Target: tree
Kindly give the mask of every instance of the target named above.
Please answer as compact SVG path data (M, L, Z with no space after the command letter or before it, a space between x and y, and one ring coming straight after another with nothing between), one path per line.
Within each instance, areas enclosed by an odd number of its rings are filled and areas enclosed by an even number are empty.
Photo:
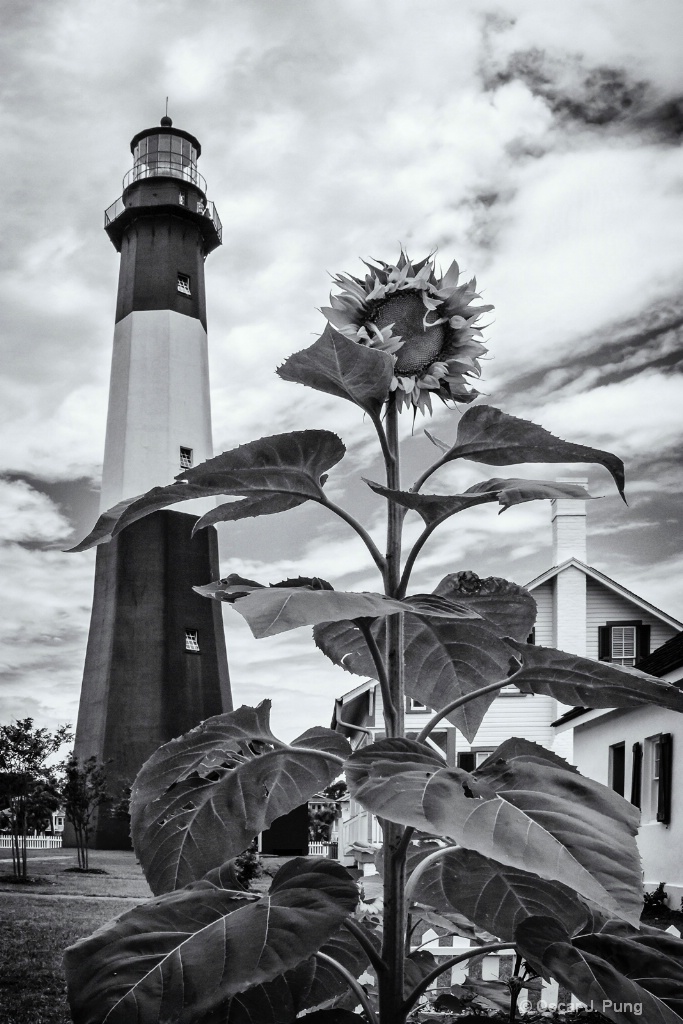
M330 827L337 817L334 809L330 807L326 807L313 811L309 811L309 839L313 841L329 842L330 838Z
M322 790L322 796L329 802L328 806L313 811L309 809L309 839L313 841L330 842L331 826L340 815L339 800L346 795L348 791L345 779L339 779Z
M287 359L279 376L355 403L375 430L386 470L384 483L366 482L386 508L386 546L381 551L364 525L327 495L324 483L346 450L335 433L314 429L261 438L183 472L175 482L105 512L79 549L107 541L136 519L178 501L217 493L240 497L206 514L195 527L284 511L312 500L355 530L380 576L375 593L341 592L317 577L266 584L232 575L197 591L232 605L259 638L310 625L321 653L349 672L379 680L386 736L353 751L338 732L315 726L287 744L269 729L269 701L214 717L155 751L134 782L131 803L132 841L156 900L129 911L67 951L65 962L73 1021L158 1021L288 1024L313 1007L315 1024L364 1020L372 1024L403 1024L424 1008L428 986L457 963L504 949L516 953L514 978L500 984L513 1022L520 988L532 976L552 977L615 1021L683 1022L683 942L639 925L643 886L636 842L638 811L608 788L582 776L556 754L522 738L509 738L472 773L450 766L426 740L446 716L471 740L492 700L504 685L590 707L660 706L683 712L683 693L676 686L632 670L526 644L537 613L532 595L512 582L467 571L447 572L429 594L409 594L411 574L422 549L442 522L466 509L491 502L506 509L524 501L588 496L583 487L540 480L496 477L454 493L424 493L422 487L440 468L463 459L497 467L522 463L594 463L607 469L623 497L624 465L613 454L562 440L539 426L487 405L474 405L461 415L453 444L431 438L439 453L408 490L400 483L399 412L428 411L432 397L468 405L477 397L465 378L478 375L481 345L474 282L461 284L456 263L439 277L430 258L413 265L403 253L397 264L369 264L365 278L338 276L325 331L313 345ZM244 893L234 883L234 861L256 833L336 780L343 770L353 799L378 816L382 829L382 898L359 901L358 888L342 866L323 859L293 858L277 873L266 896ZM466 953L438 965L428 953L410 948L413 928L436 919L473 941ZM406 694L435 711L416 739L406 738L403 718ZM423 530L402 559L403 521L410 512L422 519ZM491 1000L491 984L471 982L467 996ZM374 984L358 983L368 971Z
M61 791L67 819L72 823L76 839L78 862L79 869L89 871L88 847L91 834L93 817L97 809L108 799L106 766L94 756L84 760L78 758L73 751L61 766L63 779Z
M55 769L47 764L48 759L59 751L60 746L72 738L69 725L60 726L53 734L44 728L33 728L33 718L27 718L11 724L0 726L0 805L6 810L12 835L12 857L15 878L25 882L27 878L27 836L29 829L43 826L51 811L59 807L60 799Z

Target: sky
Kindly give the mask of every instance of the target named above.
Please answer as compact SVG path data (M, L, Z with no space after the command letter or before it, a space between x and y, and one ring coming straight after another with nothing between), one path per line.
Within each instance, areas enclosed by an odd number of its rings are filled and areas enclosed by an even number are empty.
M326 487L380 539L383 508L359 478L382 479L373 430L353 405L280 380L274 369L321 334L333 273L362 273L361 257L395 261L402 245L415 260L433 252L444 270L454 258L478 282L483 301L491 303L480 399L545 426L563 438L616 452L626 461L628 508L601 467L553 466L490 471L468 462L439 471L431 490L451 494L492 475L586 478L594 500L588 504L588 562L679 620L683 618L683 556L680 549L681 345L683 318L683 69L680 58L683 12L680 0L436 0L208 0L191 8L174 0L10 0L4 6L0 61L0 119L5 158L0 240L0 611L0 722L30 716L43 727L76 720L92 596L94 552L63 553L91 529L97 514L119 259L103 230L103 211L121 193L121 179L132 163L128 140L163 116L167 96L173 122L202 141L200 164L224 226L223 245L207 261L207 301L215 452L265 435L317 426L339 433L348 450ZM354 533L310 503L281 516L220 527L221 568L267 583L298 575L325 577L338 589L377 590L380 582ZM272 697L274 729L285 739L331 718L334 698L358 683L314 649L307 628L257 642L233 609L224 614L234 696L237 705ZM465 569L526 583L553 563L548 503L532 502L498 515L492 505L460 514L428 542L414 577L415 590L430 591L446 573ZM431 420L402 418L404 481L409 484L435 456L423 427L452 442L460 413L440 406ZM407 539L417 537L417 521L407 518Z

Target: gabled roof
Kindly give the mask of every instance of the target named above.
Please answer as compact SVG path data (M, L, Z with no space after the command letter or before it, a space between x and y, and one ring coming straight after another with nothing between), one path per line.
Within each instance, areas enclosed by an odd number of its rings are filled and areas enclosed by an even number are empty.
M664 644L638 663L636 667L640 671L659 677L683 665L683 631L681 631ZM572 708L567 711L551 724L554 728L561 725L594 711L594 708L581 706ZM615 709L600 709L599 714L603 715ZM622 710L634 710L633 708ZM674 685L682 685L678 683Z
M660 677L666 673L680 667L683 663L683 630L638 663L638 668L653 675Z
M330 728L337 730L356 731L364 732L368 731L366 725L362 720L367 707L367 701L363 701L363 697L375 691L379 684L377 680L369 679L336 699ZM355 721L358 717L362 721Z
M526 589L532 591L542 584L552 579L569 567L574 567L583 572L586 576L603 585L615 593L656 617L668 625L679 630L683 629L683 624L599 571L576 558L572 557L559 565L549 569L526 585Z

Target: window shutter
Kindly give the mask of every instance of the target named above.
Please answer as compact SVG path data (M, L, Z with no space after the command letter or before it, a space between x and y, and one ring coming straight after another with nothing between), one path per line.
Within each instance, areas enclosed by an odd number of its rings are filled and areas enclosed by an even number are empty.
M636 631L636 660L638 661L646 657L650 654L650 635L651 629L650 625L639 625Z
M631 790L630 802L635 806L641 808L641 789L642 773L643 747L640 742L634 742L632 749L632 767Z
M600 626L598 629L598 654L599 660L611 660L611 628L608 626Z
M656 820L664 824L669 825L671 818L672 763L672 734L662 734L660 741L660 771Z

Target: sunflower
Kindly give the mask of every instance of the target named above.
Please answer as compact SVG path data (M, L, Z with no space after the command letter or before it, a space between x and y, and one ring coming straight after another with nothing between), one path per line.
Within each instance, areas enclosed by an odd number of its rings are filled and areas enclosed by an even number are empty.
M349 338L363 345L384 350L394 358L394 374L390 389L396 392L399 411L404 406L431 412L431 394L435 393L444 401L471 402L479 392L468 387L465 377L480 376L479 357L487 351L479 340L482 330L475 325L480 316L494 307L487 305L471 306L472 301L478 298L475 279L459 285L460 271L455 260L443 276L437 276L432 256L413 264L403 251L396 265L376 261L366 264L370 272L362 279L346 274L335 275L333 282L341 291L330 296L331 306L322 308L323 313L335 328Z

